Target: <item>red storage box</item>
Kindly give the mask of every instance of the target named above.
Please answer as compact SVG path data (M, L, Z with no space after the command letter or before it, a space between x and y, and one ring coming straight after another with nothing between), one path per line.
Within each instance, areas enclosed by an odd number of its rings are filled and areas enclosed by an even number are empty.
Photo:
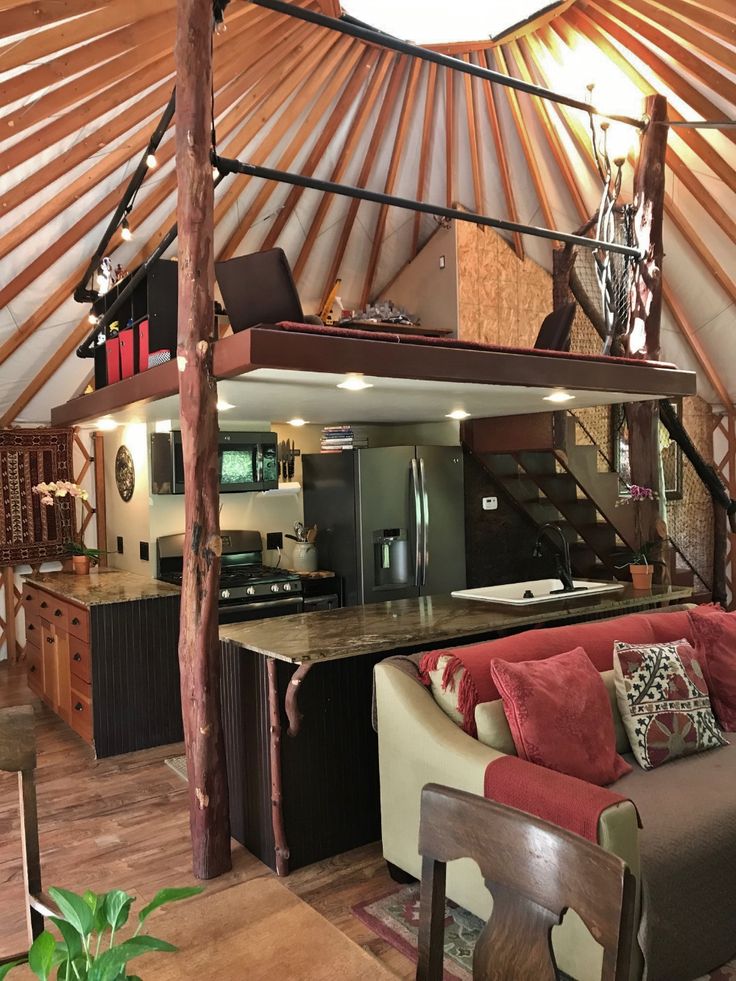
M106 339L105 344L106 367L107 385L120 381L121 375L120 341L118 336L112 336Z
M133 329L127 329L119 333L121 374L123 379L131 377L136 373L135 358L135 333Z

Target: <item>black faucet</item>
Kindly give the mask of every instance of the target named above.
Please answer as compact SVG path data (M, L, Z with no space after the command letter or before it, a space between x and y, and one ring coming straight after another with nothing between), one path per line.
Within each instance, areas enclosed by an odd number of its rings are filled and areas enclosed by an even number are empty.
M554 555L557 574L561 581L563 588L559 590L553 590L549 593L564 593L578 591L585 587L574 587L568 541L559 526L551 522L546 522L539 528L533 551L533 557L541 557L542 553L541 544L544 533L556 532L559 537L562 547L562 558L557 550Z

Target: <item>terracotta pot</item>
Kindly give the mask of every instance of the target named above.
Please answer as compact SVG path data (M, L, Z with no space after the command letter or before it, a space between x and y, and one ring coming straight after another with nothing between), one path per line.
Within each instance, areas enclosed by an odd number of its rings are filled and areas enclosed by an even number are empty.
M87 575L90 571L90 557L87 555L75 555L72 557L74 573L78 575Z
M635 589L647 590L651 589L652 585L653 572L654 570L652 565L640 565L630 564L629 568L631 575L633 587Z

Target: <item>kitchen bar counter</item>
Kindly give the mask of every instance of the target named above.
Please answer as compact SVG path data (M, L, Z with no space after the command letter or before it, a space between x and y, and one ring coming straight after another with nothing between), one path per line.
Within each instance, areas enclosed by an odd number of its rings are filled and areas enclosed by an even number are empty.
M39 587L60 598L84 607L161 598L180 595L179 587L134 573L109 568L93 569L88 575L78 575L74 573L56 572L32 574L25 578L24 582Z
M614 616L661 604L687 601L692 594L692 588L656 586L647 591L634 590L629 583L620 592L518 608L500 606L478 601L456 599L446 595L397 600L390 602L220 626L220 640L290 664L317 663L368 654L430 648L450 642L467 641L532 626L568 620Z

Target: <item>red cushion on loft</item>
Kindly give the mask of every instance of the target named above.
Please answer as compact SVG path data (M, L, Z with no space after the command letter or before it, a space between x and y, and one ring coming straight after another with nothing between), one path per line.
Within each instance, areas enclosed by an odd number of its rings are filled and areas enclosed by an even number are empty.
M702 606L688 612L693 631L695 652L705 671L712 706L717 719L726 732L736 732L736 613L727 613L715 606Z
M675 364L659 361L655 362L639 359L548 350L541 351L530 348L521 348L467 341L450 338L395 334L389 331L378 333L357 328L307 324L284 321L276 325L259 325L291 332L331 336L344 338L369 340L373 342L383 342L440 346L440 347L505 353L537 357L552 357L589 362L616 363L654 368L676 369Z
M601 814L610 806L625 802L625 798L609 789L591 784L579 779L547 769L513 756L503 756L493 761L487 766L484 777L484 794L486 798L528 813L586 838L594 843L598 842L598 825Z
M513 663L499 659L491 661L490 672L503 700L504 710L519 757L539 765L604 787L631 771L631 767L616 751L616 738L611 707L603 680L581 646L572 650L543 660Z
M671 613L657 612L625 615L617 618L527 631L506 637L465 646L431 651L421 657L420 668L425 683L429 684L428 672L436 669L441 658L446 655L450 660L445 667L443 687L452 686L454 676L462 667L466 670L458 689L458 708L464 717L463 730L476 736L474 713L477 703L499 699L500 695L491 677L489 666L491 659L498 658L511 662L543 659L568 651L579 645L584 646L586 654L599 672L613 668L613 644L617 639L633 643L648 643L685 638L692 641L692 627L686 610Z

